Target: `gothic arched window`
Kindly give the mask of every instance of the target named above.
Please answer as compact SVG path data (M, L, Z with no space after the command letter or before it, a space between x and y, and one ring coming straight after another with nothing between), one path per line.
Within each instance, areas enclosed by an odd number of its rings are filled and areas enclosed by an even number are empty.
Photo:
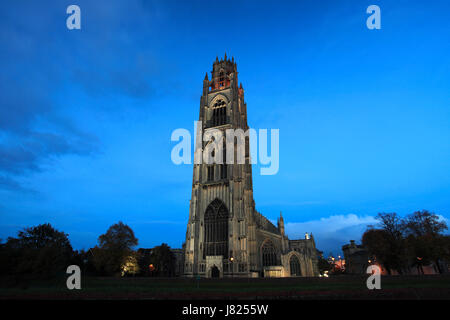
M262 249L262 254L263 266L272 266L279 265L278 261L275 247L272 242L273 241L268 240L263 244Z
M226 102L223 100L219 100L212 106L213 110L213 112L211 120L211 125L212 127L221 125L226 124L227 121L226 116Z
M228 221L229 215L228 210L223 202L218 199L214 199L208 206L205 212L204 223L204 246L203 257L210 256L218 256L222 255L224 259L228 258Z
M301 276L301 272L300 263L298 258L296 255L292 255L290 259L290 272L291 276Z

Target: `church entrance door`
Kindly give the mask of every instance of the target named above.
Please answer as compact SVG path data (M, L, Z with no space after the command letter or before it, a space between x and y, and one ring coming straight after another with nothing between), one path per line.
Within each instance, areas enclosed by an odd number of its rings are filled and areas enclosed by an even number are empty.
M218 267L214 265L211 269L211 277L214 278L218 278L220 275L220 271Z

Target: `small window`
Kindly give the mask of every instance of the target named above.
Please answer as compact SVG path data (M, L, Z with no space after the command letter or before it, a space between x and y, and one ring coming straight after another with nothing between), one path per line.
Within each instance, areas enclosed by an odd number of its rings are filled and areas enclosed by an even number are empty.
M222 164L221 167L221 179L227 179L227 166L226 164Z
M214 181L214 166L208 166L207 169L207 181Z

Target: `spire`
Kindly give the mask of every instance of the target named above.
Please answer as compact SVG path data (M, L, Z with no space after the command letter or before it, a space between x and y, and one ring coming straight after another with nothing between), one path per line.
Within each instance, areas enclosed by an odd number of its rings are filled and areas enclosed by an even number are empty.
M225 61L227 61L227 56L225 51L224 60Z
M208 73L206 72L204 80L208 80Z
M280 212L280 217L278 219L278 230L280 231L281 235L284 235L285 231L284 224L284 222L281 211Z
M218 63L219 61L218 56L216 56L216 60L215 63Z

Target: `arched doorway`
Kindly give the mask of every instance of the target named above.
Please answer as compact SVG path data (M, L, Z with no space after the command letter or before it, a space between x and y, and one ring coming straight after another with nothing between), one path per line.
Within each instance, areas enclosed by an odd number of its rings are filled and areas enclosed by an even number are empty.
M211 269L211 277L214 278L218 278L220 275L220 271L218 267L214 265Z
M279 265L276 250L274 245L271 240L266 240L262 246L261 250L262 252L262 261L263 267L268 266L272 266Z
M228 259L228 221L229 215L228 210L223 202L218 199L214 199L208 206L205 212L204 223L204 245L203 256L204 260L208 256L218 256L222 255L224 259Z
M301 272L300 263L298 258L296 255L292 255L290 259L290 275L293 276L301 276Z

